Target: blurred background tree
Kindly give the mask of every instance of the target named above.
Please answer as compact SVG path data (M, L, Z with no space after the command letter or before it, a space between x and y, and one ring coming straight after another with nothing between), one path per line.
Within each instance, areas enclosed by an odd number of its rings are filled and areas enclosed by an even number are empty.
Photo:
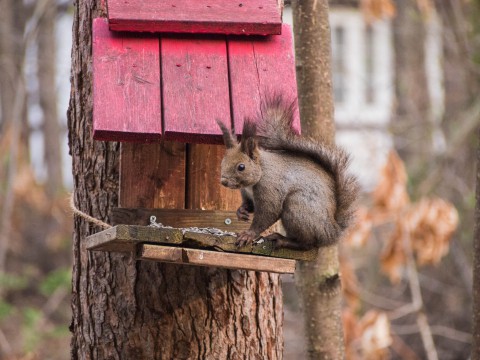
M25 1L1 0L0 8L0 217L0 357L7 359L32 354L39 358L66 359L69 340L68 326L70 319L68 296L70 292L70 267L71 261L70 246L71 220L67 208L67 190L64 183L63 164L67 157L65 149L65 110L58 101L58 94L68 87L68 79L62 71L69 63L60 64L57 48L59 41L58 24L62 25L61 30L69 37L69 3L51 0Z

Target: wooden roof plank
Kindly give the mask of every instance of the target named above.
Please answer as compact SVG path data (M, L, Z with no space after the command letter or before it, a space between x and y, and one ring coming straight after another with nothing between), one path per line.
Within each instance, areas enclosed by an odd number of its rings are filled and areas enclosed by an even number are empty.
M241 133L244 117L254 117L259 110L261 99L269 93L281 93L289 100L296 102L296 84L291 30L286 24L282 35L265 37L228 37L228 53L226 38L217 36L213 38L185 36L158 38L109 32L105 19L94 19L94 138L98 140L145 142L160 141L163 132L163 139L183 142L217 144L222 143L221 132L214 120L219 119L227 123L233 117L237 133ZM294 126L296 130L300 130L299 113L296 109ZM162 115L164 119L162 130Z
M226 42L223 38L212 39L180 38L161 38L162 65L162 79L164 127L164 135L166 140L201 143L222 143L221 133L214 119L230 120L230 107Z
M280 34L281 28L281 11L276 0L241 0L237 1L211 0L207 2L196 0L176 0L171 2L154 0L131 1L119 0L108 0L108 17L111 30L122 31L156 32L193 33L242 34L246 35L255 34L259 35Z
M106 19L97 17L93 22L93 66L94 76L93 80L94 112L93 133L95 140L141 141L158 141L162 132L161 119L159 39L152 37L142 37L140 40L136 34L117 34L109 31Z
M256 118L260 108L261 100L270 94L275 93L283 94L286 100L294 102L296 106L294 117L294 129L300 133L300 118L297 104L297 90L294 53L291 28L284 23L281 36L255 37L228 37L229 69L233 117L237 134L241 134L244 118Z

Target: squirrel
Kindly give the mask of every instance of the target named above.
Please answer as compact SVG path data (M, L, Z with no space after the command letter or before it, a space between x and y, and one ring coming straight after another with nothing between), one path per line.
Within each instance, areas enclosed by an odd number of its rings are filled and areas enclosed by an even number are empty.
M287 248L299 250L306 250L334 244L352 221L355 201L358 193L358 185L356 177L348 173L349 158L345 151L336 146L328 146L297 134L292 129L294 106L287 103L281 95L275 94L263 100L260 109L260 114L255 121L247 117L244 122L241 140L238 144L234 131L230 131L221 121L217 120L223 134L223 139L227 149L221 164L221 184L229 188L241 190L242 202L236 213L239 220L248 221L250 213L254 213L250 229L238 234L236 245L240 247L252 243L259 238L260 234L281 218L287 236L276 233L263 237L274 242L276 248Z

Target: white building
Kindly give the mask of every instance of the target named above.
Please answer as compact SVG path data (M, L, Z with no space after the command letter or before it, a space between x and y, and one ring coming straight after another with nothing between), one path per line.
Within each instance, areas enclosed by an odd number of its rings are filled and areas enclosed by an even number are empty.
M393 144L389 130L390 121L394 104L395 91L394 82L394 52L391 20L385 19L368 23L357 6L335 5L334 1L330 8L330 20L332 39L332 65L335 105L335 117L337 132L337 143L346 148L352 155L352 169L359 176L361 183L366 190L372 189L387 155ZM440 110L436 117L440 117L443 101L441 70L441 31L437 20L433 15L427 29L426 56L426 67L433 107ZM292 24L292 9L286 5L283 18L284 22Z

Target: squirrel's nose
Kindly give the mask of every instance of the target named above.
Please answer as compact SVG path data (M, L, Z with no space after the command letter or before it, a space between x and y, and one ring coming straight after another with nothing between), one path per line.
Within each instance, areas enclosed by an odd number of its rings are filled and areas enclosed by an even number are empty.
M227 186L228 184L228 180L225 178L221 178L221 183L223 186Z

